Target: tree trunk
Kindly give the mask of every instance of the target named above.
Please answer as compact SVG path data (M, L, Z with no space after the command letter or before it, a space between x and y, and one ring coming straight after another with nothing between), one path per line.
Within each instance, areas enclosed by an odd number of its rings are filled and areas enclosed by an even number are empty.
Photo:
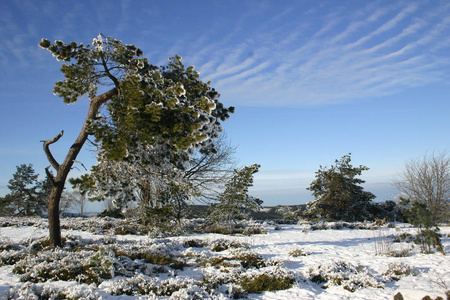
M60 214L60 208L59 210L61 196L64 189L64 182L57 182L53 187L51 191L50 196L48 208L49 235L49 240L50 246L55 247L62 245L61 235L60 218L59 212Z
M47 158L57 173L54 177L46 167L46 173L52 183L52 189L50 195L48 210L48 215L50 242L51 247L62 247L60 219L59 216L59 209L61 197L67 177L77 157L88 137L88 126L94 119L99 110L100 106L119 93L116 87L109 91L97 96L92 99L89 108L88 113L79 135L70 149L64 161L61 165L56 161L49 149L49 145L50 145L58 141L63 134L63 131L54 138L49 140L44 141L44 151L46 154Z

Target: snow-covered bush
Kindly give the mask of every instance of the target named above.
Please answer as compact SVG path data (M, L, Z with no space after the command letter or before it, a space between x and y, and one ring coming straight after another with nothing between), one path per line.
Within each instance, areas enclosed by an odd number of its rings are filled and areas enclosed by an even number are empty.
M96 283L100 282L104 279L112 279L115 275L115 271L114 264L116 261L115 256L113 251L101 247L96 253L90 256L82 261L83 270L83 275L84 275L81 279L82 282L91 283Z
M154 252L156 253L147 253L145 256L145 262L147 263L151 263L151 264L163 266L166 265L174 269L181 269L185 266L185 262L182 260L178 258L174 258L174 257L170 255L165 255L160 253Z
M417 272L416 272L414 267L408 265L401 262L395 262L393 263L389 263L387 268L385 272L383 274L383 281L387 282L390 281L397 281L401 279L401 277L408 276L413 276L417 275Z
M328 228L327 222L321 221L322 222L313 223L310 227L311 230L327 230Z
M48 285L41 285L27 282L19 287L13 287L9 290L5 296L5 299L16 299L39 300L45 300L49 299L54 300L62 299L75 300L81 299L86 300L98 300L103 298L98 293L92 290L89 286L85 285L77 285L60 288L54 288Z
M171 294L170 299L191 300L211 299L211 295L204 286L199 286L196 284L189 283L185 288L180 289L176 291Z
M309 252L305 251L301 248L300 247L296 247L296 248L291 249L288 254L289 256L294 257L306 256L312 254Z
M271 268L266 268L257 272L248 272L242 276L239 282L243 289L249 293L260 293L266 291L271 291L288 289L293 286L294 280L294 276L288 272L284 269L275 267L275 268L269 267Z
M33 226L37 228L46 229L48 228L47 220L43 218L35 217L0 217L0 227L12 227L29 226Z
M21 250L6 250L0 251L0 266L5 265L13 265L22 259L26 254L26 253L23 249Z
M96 252L83 250L75 252L71 252L59 249L37 252L35 255L29 254L21 260L17 262L13 269L13 273L20 274L21 281L26 282L41 282L62 280L65 281L76 281L86 283L98 283L105 279L109 279L114 277L114 264L115 260L113 252L101 248Z
M241 266L223 266L218 269L212 266L208 266L203 269L202 274L202 281L206 284L216 289L220 287L221 285L225 285L231 283L237 283L241 275L244 270Z
M245 244L241 243L237 241L221 239L216 239L218 240L215 240L210 243L210 247L211 251L218 252L219 252L230 249L237 248L249 248L249 246Z
M190 293L192 295L206 295L209 291L204 283L187 277L178 277L162 280L158 278L146 276L141 274L129 278L121 279L115 282L109 288L110 293L114 295L121 295L123 294L136 296L141 295L171 296L175 293L175 297L180 297L175 299L207 299L205 298L182 298ZM184 294L179 290L189 290L188 294Z
M343 261L336 261L325 265L318 265L317 267L308 269L308 276L311 281L319 284L322 288L326 288L331 285L336 286L343 286L343 288L352 292L361 287L368 287L383 288L384 286L365 268L361 266L355 266L350 263Z
M183 245L186 248L204 248L208 246L208 242L204 240L198 239L186 239L188 240L184 240Z
M242 232L242 234L248 236L258 234L266 234L267 232L267 230L263 228L260 224L254 224L252 225L247 225Z
M240 267L241 265L239 262L231 260L231 258L228 258L224 256L216 256L208 258L199 260L198 264L201 266L206 267L213 267L223 269L221 268L234 267Z
M18 261L23 258L26 253L26 250L24 246L19 244L14 243L8 238L1 236L0 237L0 266L5 265L12 265L16 263Z
M235 249L231 251L232 256L231 258L235 260L239 261L243 268L262 268L266 266L266 262L262 256L252 251L243 249Z

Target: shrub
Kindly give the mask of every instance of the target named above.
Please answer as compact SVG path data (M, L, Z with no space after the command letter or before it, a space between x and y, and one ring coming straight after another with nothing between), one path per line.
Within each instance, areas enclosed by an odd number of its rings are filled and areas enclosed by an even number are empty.
M95 253L87 251L70 252L58 249L47 251L39 252L35 255L28 255L21 260L17 262L13 269L13 273L20 274L21 281L39 282L64 280L62 281L78 281L84 283L98 283L106 279L111 279L114 275L114 253L101 248Z
M442 253L444 256L445 254L441 241L441 234L439 234L439 229L437 226L436 228L430 229L419 229L418 233L414 242L419 245L420 248L422 253L429 254L433 253L433 249L435 249Z
M98 283L105 279L110 279L114 277L114 261L115 261L113 252L102 247L94 254L95 255L90 256L82 262L82 276L81 281L87 283Z
M383 280L386 281L393 281L391 280L397 281L401 279L401 277L408 276L414 276L416 275L415 268L401 262L397 262L393 263L389 263L387 269L383 274Z
M120 209L116 208L117 209L107 209L102 212L99 215L98 213L98 217L110 217L123 219L124 217L124 215Z
M0 252L0 266L5 265L13 265L15 264L26 256L26 252L23 250L15 251L17 250L4 250Z
M0 266L5 265L13 265L21 259L26 255L26 249L24 246L14 243L8 238L0 236Z
M310 227L311 230L327 230L328 228L327 223L323 221L315 223L313 223Z
M114 234L117 235L134 235L138 234L138 233L137 229L131 226L123 225L121 225L114 228Z
M353 292L359 287L366 287L366 286L379 288L383 288L383 285L375 279L373 275L369 273L367 269L360 266L355 266L349 263L342 261L336 261L338 262L333 262L327 265L320 265L315 268L310 268L308 272L309 279L313 282L319 284L322 288L326 288L330 285L337 286L343 286L344 289Z
M291 288L294 282L294 277L291 275L284 272L279 269L275 269L255 274L246 275L241 279L240 283L242 287L246 292L251 293L261 293L265 291L269 291L282 290Z
M410 205L410 200L406 199L402 199L402 204L411 206L403 211L404 215L408 217L408 222L414 226L418 227L418 233L414 242L419 245L422 253L432 253L432 249L436 249L444 255L445 255L441 241L439 232L440 230L436 223L432 213L430 211L425 203L421 203L418 201L413 201L412 205Z
M408 248L402 248L404 249L399 249L391 250L390 252L386 253L386 256L393 257L408 257L410 254L410 249Z
M241 264L243 268L261 268L266 266L265 260L262 256L258 254L253 252L247 251L238 250L233 253L233 259L240 261Z
M293 221L298 221L302 215L301 208L299 208L295 210L294 209L293 207L286 205L282 205L284 206L280 206L276 211L276 213L280 214L284 220Z
M22 299L57 300L61 299L76 300L80 299L89 300L94 300L101 299L101 297L98 293L93 291L91 288L84 285L80 285L60 288L53 288L47 285L41 286L36 284L30 283L26 283L18 287L13 287L4 295L6 299Z
M228 235L239 234L248 235L259 234L263 234L268 233L262 226L251 221L240 220L233 223L220 223L216 222L208 224L208 225L203 227L201 231L203 233L214 233Z
M199 239L188 239L183 242L183 246L186 248L191 248L189 247L196 248L202 248L207 247L208 243L206 241Z
M289 256L294 257L306 256L310 254L311 253L303 251L300 247L292 249L291 249L288 254Z
M244 235L248 236L256 234L266 234L267 232L267 230L266 230L259 225L251 225L253 226L249 226L245 227L242 233Z
M219 268L219 272L214 268L207 268L209 267L204 268L202 273L203 275L202 279L203 283L217 290L221 285L230 284L237 284L240 280L243 269L240 267L224 267Z
M226 293L228 297L228 299L236 299L247 298L247 294L248 294L243 288L241 285L234 283L228 283L226 289Z
M201 297L205 297L210 293L206 286L203 282L192 279L193 278L182 277L170 278L165 280L140 274L129 278L121 279L115 282L115 284L110 287L110 293L114 295L120 295L124 294L132 296L142 295L167 296L172 296L176 299L208 299L206 298L202 298L188 297L190 294L192 296L196 294ZM188 294L183 296L182 290L189 290ZM182 298L175 298L180 297Z
M237 241L233 241L221 239L214 240L216 241L211 242L210 247L211 251L218 252L219 252L233 248L248 248L248 245L243 244Z
M234 263L229 260L231 259L221 256L223 257L212 257L208 259L203 260L198 264L203 267L210 266L217 268L221 268L226 267L224 268L231 267L237 267L242 265L239 263L234 262Z
M145 256L145 262L148 263L159 265L167 265L172 268L182 270L186 264L182 261L171 256L162 254L160 253L147 253Z

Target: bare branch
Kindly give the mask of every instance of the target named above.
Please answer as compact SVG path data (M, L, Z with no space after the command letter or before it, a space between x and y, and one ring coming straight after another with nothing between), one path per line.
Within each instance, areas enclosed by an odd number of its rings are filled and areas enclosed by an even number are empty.
M45 170L46 174L50 181L53 187L54 185L55 187L55 179L53 175L50 171L49 168L51 167L49 166L45 168Z
M60 165L59 164L53 156L49 148L50 145L57 142L63 135L64 134L64 130L62 130L58 135L51 139L47 140L41 140L42 143L43 141L43 148L48 160L55 170L58 170Z
M411 200L425 203L433 215L436 221L446 221L450 216L450 157L448 157L446 152L438 154L433 153L430 155L426 155L420 159L413 159L405 164L405 169L401 175L400 179L394 183L397 188Z
M80 164L85 170L86 171L88 171L84 164L82 162L75 160L73 160L74 164L75 162Z

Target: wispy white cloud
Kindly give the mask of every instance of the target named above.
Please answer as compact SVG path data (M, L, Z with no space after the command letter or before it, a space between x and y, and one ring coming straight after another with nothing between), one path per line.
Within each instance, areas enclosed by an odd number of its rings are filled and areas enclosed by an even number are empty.
M4 47L0 47L0 61L6 63L12 59L23 66L43 61L44 52L35 47L47 23L52 26L50 37L87 42L92 38L99 25L108 24L115 37L137 44L155 64L166 64L168 56L179 54L184 56L186 64L194 64L204 80L211 80L224 99L231 102L238 101L240 105L283 105L288 106L330 104L392 94L410 87L415 87L446 80L450 74L450 4L445 1L426 2L416 1L393 2L382 0L375 2L359 2L350 6L332 1L309 6L304 3L286 5L260 1L242 4L242 10L231 19L219 16L207 19L202 30L190 30L189 20L182 20L183 29L161 21L166 19L161 14L165 7L154 4L137 4L128 0L123 2L114 10L108 1L101 2L90 11L87 5L79 2L64 4L66 9L60 17L58 10L62 4L45 6L41 11L41 16L22 24L6 13L0 15L3 26L0 33L4 38ZM21 16L39 11L39 6L32 1L24 0L23 5L16 8ZM76 26L85 15L83 26ZM146 18L159 20L150 23ZM214 8L223 7L216 3Z
M373 31L362 37L354 43L348 45L348 47L356 47L361 45L377 36L382 34L397 27L398 24L415 11L417 10L417 5L412 4L405 7L392 18L388 20L380 26Z
M311 105L352 101L363 98L385 96L406 88L421 86L434 82L442 81L449 73L450 55L443 50L450 50L447 37L450 32L448 15L450 11L449 6L431 5L424 5L420 2L408 2L396 5L363 7L355 17L343 14L343 10L322 15L320 10L308 15L295 9L284 10L260 25L261 31L252 27L241 20L238 30L232 31L227 38L227 42L220 47L209 45L210 54L202 52L203 62L199 68L205 78L211 81L227 99L239 99L240 105ZM318 22L315 28L311 28L311 18Z

